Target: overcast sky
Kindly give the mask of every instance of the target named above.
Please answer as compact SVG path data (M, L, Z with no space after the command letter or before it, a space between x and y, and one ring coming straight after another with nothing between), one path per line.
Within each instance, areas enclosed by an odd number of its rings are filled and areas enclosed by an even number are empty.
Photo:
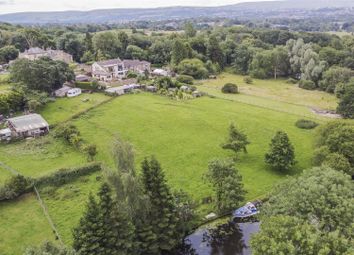
M29 11L51 11L74 10L86 10L110 8L143 8L153 7L174 6L213 6L233 4L242 2L261 1L267 1L265 0L0 0L0 13L26 12Z

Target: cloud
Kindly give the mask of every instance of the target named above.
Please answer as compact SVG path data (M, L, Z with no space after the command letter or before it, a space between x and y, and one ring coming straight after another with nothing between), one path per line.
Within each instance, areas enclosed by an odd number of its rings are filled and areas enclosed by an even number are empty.
M0 0L0 5L10 5L14 4L14 1L12 0Z

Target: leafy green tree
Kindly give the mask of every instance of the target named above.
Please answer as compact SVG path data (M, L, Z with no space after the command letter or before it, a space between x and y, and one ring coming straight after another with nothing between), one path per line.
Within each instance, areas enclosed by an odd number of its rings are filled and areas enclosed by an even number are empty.
M278 76L285 76L288 74L290 67L289 68L289 63L288 54L286 48L282 46L278 46L272 50L270 54L271 56L271 64L273 71L273 75L274 79L277 79Z
M340 154L347 158L352 168L354 167L354 127L352 124L339 121L333 121L321 126L318 131L316 145L319 148L315 151L320 151L314 155L318 154L317 159L317 165L322 164L326 158L330 153L335 153Z
M19 54L19 50L17 49L13 46L5 46L1 48L0 49L0 63L8 63L8 62L17 58Z
M354 86L352 85L346 87L338 105L337 110L337 112L344 116L346 118L354 119Z
M219 42L218 38L214 35L210 35L209 38L207 45L207 55L210 60L214 63L220 64L218 65L221 67L223 67L225 63L225 58L224 53L219 43Z
M161 65L168 64L171 60L171 54L173 42L171 40L161 39L163 40L158 40L154 42L153 43L149 49L149 54L148 52L149 59L152 63ZM175 54L177 54L176 51Z
M348 83L351 78L353 74L353 71L347 68L341 67L333 66L324 72L323 77L320 83L319 84L320 89L324 90L324 91L332 93L336 91L336 86L341 83Z
M24 84L27 89L47 92L50 93L59 88L67 81L73 80L75 76L73 71L69 67L66 63L59 61L55 61L45 57L33 61L25 59L19 59L15 61L11 68L11 73L10 77L12 81Z
M290 141L287 134L286 133L282 131L278 131L271 141L269 152L265 154L265 161L269 164L276 169L286 171L292 168L295 164L296 163L295 158L294 148L290 142Z
M340 64L343 58L345 58L345 54L343 51L337 50L331 47L323 47L319 52L319 56L321 60L325 61L331 66Z
M254 56L250 66L250 75L255 78L264 79L271 77L273 73L272 60L273 62L272 56L272 52L270 51L263 51L259 52Z
M296 217L305 221L314 226L323 233L337 232L339 235L352 241L352 237L354 228L353 220L354 216L354 198L352 195L354 191L354 186L350 177L343 173L327 167L320 167L305 171L301 176L290 179L278 186L273 190L267 203L264 204L262 208L261 220L274 216L284 215Z
M189 21L190 22L186 22L184 25L184 32L187 37L192 37L196 36L197 32L193 25L193 23Z
M126 49L126 57L130 59L140 59L138 60L144 59L144 50L137 46L133 45L129 45Z
M354 251L349 240L336 233L322 234L316 227L316 226L296 217L286 216L272 216L261 223L261 231L253 236L252 235L251 244L253 254L258 255L289 254L300 254L304 255L323 254L349 254Z
M206 175L207 180L210 182L215 192L216 198L216 204L217 210L221 213L229 212L239 207L240 203L244 201L244 196L246 193L243 187L242 177L234 167L234 163L230 160L214 160L209 163L208 168Z
M70 32L72 33L66 33L60 36L57 41L57 48L66 52L72 55L74 60L76 61L80 61L84 53L84 43L80 37L75 33Z
M345 173L350 175L354 175L354 170L351 166L348 159L343 155L338 153L330 153L324 159L322 164L336 170L341 171Z
M180 62L177 68L179 74L187 75L191 76L196 79L200 79L207 78L208 76L208 70L206 69L204 64L201 60L197 59L184 59L184 60Z
M59 247L50 242L46 241L41 246L37 247L28 247L23 254L24 255L76 255L78 254L74 251L70 249L68 249L64 247Z
M97 33L93 36L92 41L93 39L93 44L96 54L99 54L98 59L110 59L120 57L124 54L123 53L122 46L117 34L114 32L107 31L103 32Z
M245 153L247 153L247 148L246 146L250 144L246 135L242 132L236 128L234 124L230 124L229 131L229 135L226 142L223 145L222 143L222 147L223 149L232 150L236 154L241 151L242 151Z
M232 58L234 59L232 63L232 66L236 73L243 74L247 74L249 70L249 67L252 61L252 57L253 55L251 50L246 46L241 44L242 45L236 46Z
M165 176L159 163L153 156L150 160L146 159L142 163L142 181L146 193L150 199L151 207L151 224L153 227L152 231L156 234L159 252L168 251L174 248L179 243L183 233L179 233L177 224L179 221L173 197L169 188L166 182Z
M180 39L176 39L173 44L172 46L171 57L171 63L176 66L183 60L190 57L188 48L186 44L181 40Z
M86 32L85 34L84 43L84 49L88 52L93 52L94 50L92 36L90 32Z

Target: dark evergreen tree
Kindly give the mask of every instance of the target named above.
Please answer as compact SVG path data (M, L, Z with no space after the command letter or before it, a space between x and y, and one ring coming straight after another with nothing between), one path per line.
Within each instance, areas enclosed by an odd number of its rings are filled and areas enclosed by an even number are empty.
M175 204L169 188L166 182L164 174L158 161L153 156L150 161L146 159L142 162L142 181L146 192L150 199L151 207L151 226L153 226L153 232L156 233L159 252L168 251L175 247L179 243L182 233L178 233L178 217Z
M73 237L74 241L73 244L73 248L77 251L82 255L88 255L95 254L99 255L105 253L102 253L103 226L100 220L100 212L99 207L95 199L91 193L89 197L86 210L83 217L81 218L80 223L73 231Z
M81 254L101 254L108 255L115 254L126 255L131 254L133 246L134 232L134 228L129 217L124 209L120 210L117 203L114 202L111 197L111 190L108 184L104 183L101 187L98 194L99 198L99 202L98 205L92 196L89 197L88 210L80 222L80 226L74 230L74 248ZM93 225L96 228L92 228Z

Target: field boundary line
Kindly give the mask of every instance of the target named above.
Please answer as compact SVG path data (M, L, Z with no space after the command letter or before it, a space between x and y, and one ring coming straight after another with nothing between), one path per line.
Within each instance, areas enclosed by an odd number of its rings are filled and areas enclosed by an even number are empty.
M227 98L208 93L208 95L215 98L220 100L224 100L232 102L235 102L259 108L277 112L282 113L284 113L300 117L307 118L321 122L326 122L326 119L320 117L307 115L300 114L288 111L283 110L275 109L271 107L262 106L258 104L249 103L239 100ZM331 118L327 118L329 122L330 119Z
M35 185L33 186L38 201L45 215L50 226L55 234L55 235L58 239L61 245L64 246L64 244L60 235L59 232L55 226L55 225L51 217L50 216L48 211L43 200L42 199Z
M0 161L0 167L8 171L13 175L21 175L21 173L20 173L16 170L4 163Z

